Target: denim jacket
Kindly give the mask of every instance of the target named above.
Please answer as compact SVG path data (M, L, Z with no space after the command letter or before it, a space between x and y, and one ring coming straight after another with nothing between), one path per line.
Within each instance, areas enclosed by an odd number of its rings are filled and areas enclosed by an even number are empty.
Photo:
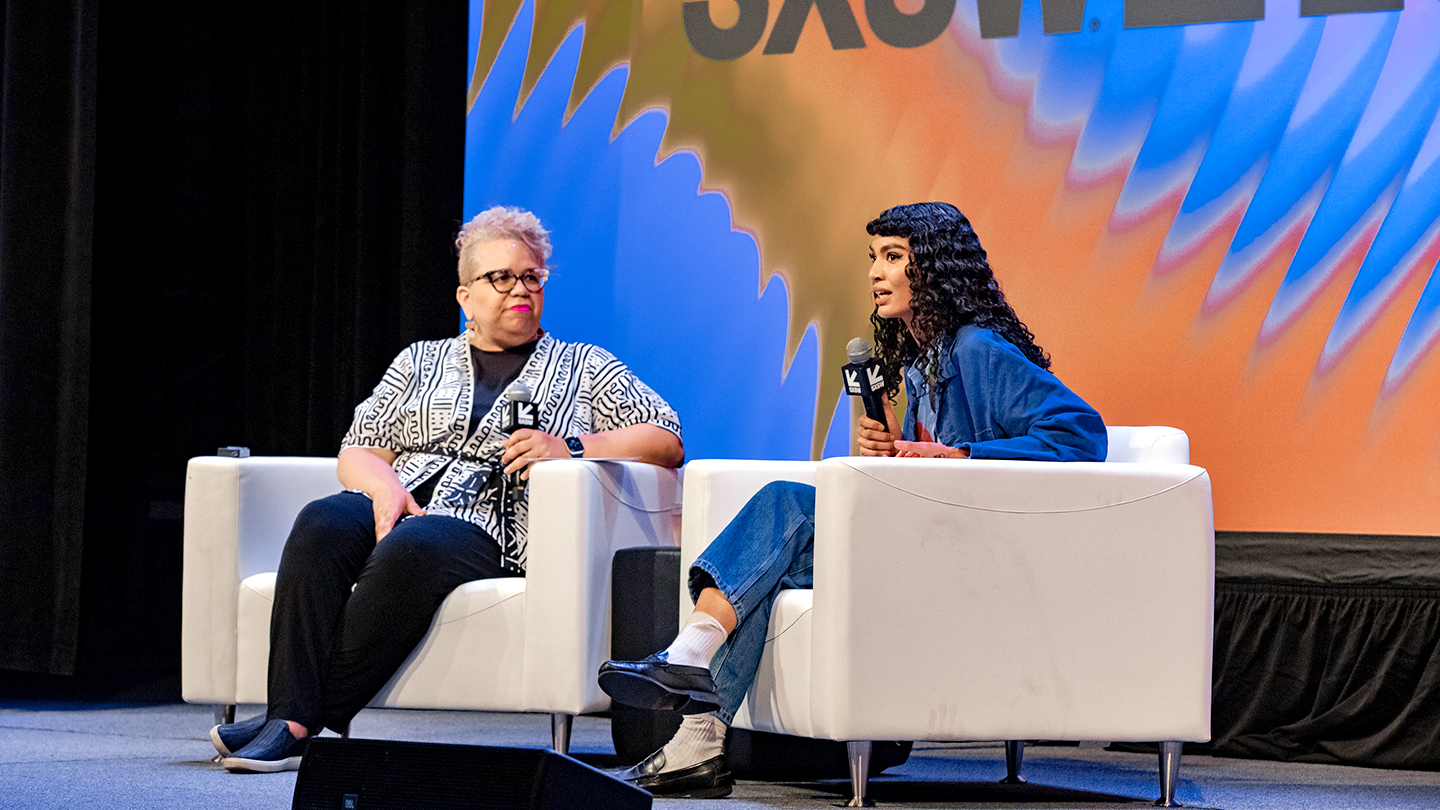
M1059 461L1103 461L1107 453L1107 432L1100 415L1053 374L1035 365L1015 346L995 332L969 323L944 339L935 410L937 414L935 442L958 448L967 448L972 458ZM916 441L918 402L930 391L922 371L912 366L905 371L908 403L902 433L904 439Z

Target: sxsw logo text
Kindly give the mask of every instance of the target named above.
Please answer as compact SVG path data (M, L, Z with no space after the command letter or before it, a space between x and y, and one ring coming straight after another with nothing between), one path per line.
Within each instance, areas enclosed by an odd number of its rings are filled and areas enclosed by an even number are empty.
M862 395L868 389L869 393L884 391L884 380L882 370L877 366L859 366L848 363L842 370L847 392L851 395ZM862 372L865 376L863 388L861 377Z
M765 35L771 0L738 0L739 18L730 28L720 28L711 20L709 0L688 0L683 3L682 17L687 38L695 52L712 60L733 60L750 53ZM783 0L763 50L763 54L791 54L814 7L831 45L836 50L864 48L867 44L848 0ZM1264 0L1124 0L1124 28L1132 28L1256 20L1264 19ZM863 0L866 22L875 38L892 47L913 48L933 42L947 28L955 12L957 0L925 0L921 9L911 14L900 10L895 0ZM1022 0L976 0L982 38L1018 37ZM1084 27L1085 0L1042 0L1044 34L1077 33ZM1300 0L1301 17L1347 13L1402 10L1404 0ZM1092 29L1098 26L1098 20L1092 20Z

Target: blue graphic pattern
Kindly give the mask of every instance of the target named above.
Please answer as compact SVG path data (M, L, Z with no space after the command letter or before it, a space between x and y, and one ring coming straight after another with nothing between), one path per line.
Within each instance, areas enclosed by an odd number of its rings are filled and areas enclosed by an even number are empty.
M1323 374L1337 366L1416 272L1430 276L1389 367L1384 394L1394 393L1440 337L1440 289L1433 258L1440 216L1440 122L1440 4L1412 3L1403 11L1299 17L1298 2L1270 2L1266 20L1123 30L1123 0L1090 0L1085 11L1099 30L1048 36L1041 34L1040 3L1025 3L1019 36L993 43L998 63L1012 77L1034 81L1030 127L1033 136L1079 134L1068 181L1080 187L1116 172L1128 172L1110 224L1119 230L1137 224L1168 200L1184 195L1153 272L1165 274L1231 223L1237 229L1212 281L1202 318L1216 314L1248 288L1266 264L1293 238L1299 242L1255 340L1261 346L1278 339L1302 317L1348 255L1364 255L1315 372ZM977 17L962 5L957 22L977 31Z
M1227 252L1214 273L1200 318L1213 317L1250 289L1267 263L1295 248L1254 341L1261 347L1283 338L1332 282L1349 285L1315 372L1328 374L1396 303L1407 281L1428 279L1390 361L1382 396L1395 394L1440 340L1440 280L1434 261L1440 225L1440 2L1411 2L1404 11L1299 17L1298 0L1271 0L1261 21L1124 30L1124 0L1089 0L1084 32L1044 36L1039 2L1024 5L1019 37L987 42L1002 73L1032 83L1029 134L1044 143L1076 142L1067 182L1081 188L1117 175L1125 178L1110 225L1121 231L1179 203L1152 273L1171 273L1208 241L1234 229ZM757 293L760 264L754 239L731 228L731 207L721 193L699 193L703 167L684 151L655 162L668 117L661 111L646 112L610 140L628 72L618 67L598 84L567 123L563 117L579 57L583 26L567 37L518 115L512 115L525 65L534 10L532 0L523 6L468 118L465 217L499 202L535 209L555 231L557 269L544 321L558 336L603 344L623 358L681 411L690 456L807 458L816 402L817 352L813 325L792 360L785 357L789 292L777 277ZM826 443L826 455L846 451L849 435L848 402L842 399ZM979 36L975 5L961 3L954 22L972 42ZM471 15L470 64L479 41L480 0ZM1360 261L1353 280L1337 275Z
M622 67L605 76L565 123L563 117L578 63L584 27L574 30L555 54L520 112L512 117L525 65L534 11L533 0L524 4L468 117L464 213L466 219L495 204L516 205L535 211L552 231L555 271L547 289L543 324L559 338L596 343L612 351L677 409L684 425L687 457L809 459L818 379L817 338L812 325L786 368L785 343L789 315L787 290L778 275L757 295L759 251L751 236L731 229L731 207L721 193L698 193L702 171L696 156L683 152L655 161L668 118L660 111L647 111L610 140L629 71ZM848 401L842 401L826 444L826 455L849 453ZM471 8L471 65L479 38L479 3Z

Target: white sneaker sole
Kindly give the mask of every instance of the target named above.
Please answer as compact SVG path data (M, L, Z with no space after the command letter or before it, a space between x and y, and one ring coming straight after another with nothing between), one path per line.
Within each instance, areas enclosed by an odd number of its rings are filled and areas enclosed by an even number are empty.
M269 773L298 770L304 756L294 756L276 760L264 760L241 758L229 756L222 760L221 764L227 770L233 773Z
M223 743L218 732L220 727L217 723L210 731L210 738L215 749L223 757L229 757L233 752L228 749Z

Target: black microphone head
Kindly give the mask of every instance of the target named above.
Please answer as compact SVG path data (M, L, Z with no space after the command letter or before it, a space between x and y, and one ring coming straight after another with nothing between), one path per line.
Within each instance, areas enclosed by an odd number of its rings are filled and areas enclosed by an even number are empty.
M529 384L522 380L516 380L505 390L504 394L507 400L514 402L531 402L533 398L533 392Z
M871 343L862 337L856 337L847 343L846 352L851 363L857 365L863 364L871 360L873 356L873 348Z

